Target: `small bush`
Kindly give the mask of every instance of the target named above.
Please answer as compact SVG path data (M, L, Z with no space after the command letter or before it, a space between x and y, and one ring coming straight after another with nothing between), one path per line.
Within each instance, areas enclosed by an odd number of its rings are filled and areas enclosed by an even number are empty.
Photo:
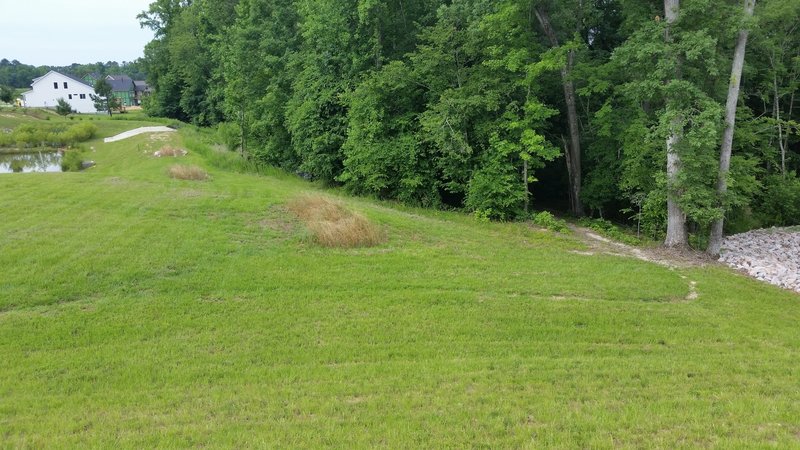
M61 161L61 165L62 171L67 172L77 172L82 170L83 162L83 150L69 150L65 152L63 157Z
M304 223L311 234L314 241L321 246L346 248L375 246L385 241L385 237L381 229L361 215L350 211L340 203L320 196L303 196L291 201L288 206L289 210Z
M183 180L194 180L199 181L206 180L210 177L207 172L198 166L174 165L169 168L168 172L170 177Z
M230 151L235 151L241 146L241 128L237 123L224 122L218 125L217 132L219 138Z
M536 213L533 218L533 223L539 226L558 232L566 232L568 229L566 222L564 220L558 219L548 212L546 211Z
M21 124L9 134L4 134L0 140L0 146L10 146L14 144L19 148L40 147L63 147L79 143L84 142L94 137L98 129L96 125L88 123L81 123L72 125L67 128L62 125Z
M614 240L620 242L630 245L639 245L642 243L641 239L626 233L612 222L602 219L594 219L584 218L579 220L579 225L589 228L598 233Z
M25 162L21 160L17 159L15 159L10 162L10 168L14 173L18 173L23 171L26 166Z

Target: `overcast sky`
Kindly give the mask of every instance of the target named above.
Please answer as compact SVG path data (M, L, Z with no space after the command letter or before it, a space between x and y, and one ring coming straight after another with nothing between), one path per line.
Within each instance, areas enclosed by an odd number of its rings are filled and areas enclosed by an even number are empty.
M132 61L142 56L144 45L152 39L153 35L149 29L141 29L136 18L137 14L146 9L152 0L0 0L0 59L18 60L22 63L38 66L42 65L63 66L73 63L89 63L113 61Z

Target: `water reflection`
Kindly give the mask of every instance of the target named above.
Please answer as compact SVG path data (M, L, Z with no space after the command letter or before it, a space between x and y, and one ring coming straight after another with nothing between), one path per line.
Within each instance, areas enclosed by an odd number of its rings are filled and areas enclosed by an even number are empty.
M57 152L33 152L29 153L0 154L0 174L4 173L35 172L61 172L61 155Z

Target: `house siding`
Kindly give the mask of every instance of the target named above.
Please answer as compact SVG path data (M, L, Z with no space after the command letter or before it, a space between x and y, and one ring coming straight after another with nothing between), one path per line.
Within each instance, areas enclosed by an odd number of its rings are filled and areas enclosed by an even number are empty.
M23 96L26 107L37 107L54 108L57 104L58 99L62 98L70 104L73 109L80 113L97 113L96 109L90 95L94 93L93 88L57 72L52 71L47 74L35 80L32 85L32 90L24 93ZM66 82L67 88L63 88Z

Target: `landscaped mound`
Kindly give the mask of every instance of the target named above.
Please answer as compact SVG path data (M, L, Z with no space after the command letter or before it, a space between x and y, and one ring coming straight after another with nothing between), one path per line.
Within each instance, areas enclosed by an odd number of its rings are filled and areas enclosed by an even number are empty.
M195 180L200 181L208 179L208 173L198 166L174 165L169 168L168 172L170 177L183 180Z
M314 242L326 247L337 247L346 248L375 246L385 241L385 236L380 228L361 215L351 211L339 202L320 196L307 195L292 200L288 205L289 210L303 222L311 234Z

